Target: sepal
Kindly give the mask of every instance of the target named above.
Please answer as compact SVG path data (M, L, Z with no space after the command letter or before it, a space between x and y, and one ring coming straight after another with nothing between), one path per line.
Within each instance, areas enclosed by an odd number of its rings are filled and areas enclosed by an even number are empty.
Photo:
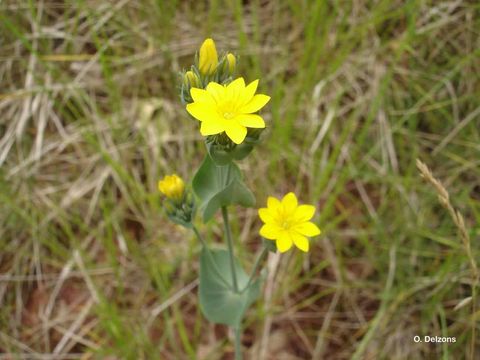
M193 220L195 216L196 210L196 204L193 196L192 195L191 191L186 191L183 196L180 200L166 198L164 201L164 207L167 217L173 222L186 228L191 229L193 228Z
M224 165L234 161L242 160L250 154L254 148L260 141L259 137L263 129L248 129L247 136L241 144L235 144L223 134L208 137L206 141L206 146L208 154L217 165Z

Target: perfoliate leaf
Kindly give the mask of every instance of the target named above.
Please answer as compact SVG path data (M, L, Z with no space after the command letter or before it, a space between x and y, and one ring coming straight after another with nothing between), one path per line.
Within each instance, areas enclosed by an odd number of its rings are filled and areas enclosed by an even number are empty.
M216 165L208 154L194 177L192 184L193 189L200 200L200 208L203 214L203 221L207 222L215 213L220 207L236 204L246 207L250 207L255 205L255 197L242 180L241 172L237 165L231 162L224 165Z
M203 313L209 321L234 327L240 326L243 316L248 308L258 297L260 293L260 280L253 281L249 287L242 292L236 293L233 288L233 284L229 254L227 250L219 249L211 249L203 248L200 258L200 277L199 292L200 306ZM235 268L238 286L240 290L244 289L248 282L248 277L236 258L235 258Z

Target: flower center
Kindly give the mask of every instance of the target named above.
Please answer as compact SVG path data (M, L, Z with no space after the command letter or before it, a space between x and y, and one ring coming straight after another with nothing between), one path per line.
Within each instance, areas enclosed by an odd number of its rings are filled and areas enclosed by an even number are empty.
M286 214L283 214L283 216L280 216L277 223L279 226L285 230L289 230L293 227L295 223L294 218L291 217Z
M224 112L223 117L226 119L232 119L235 115L234 113L230 112Z

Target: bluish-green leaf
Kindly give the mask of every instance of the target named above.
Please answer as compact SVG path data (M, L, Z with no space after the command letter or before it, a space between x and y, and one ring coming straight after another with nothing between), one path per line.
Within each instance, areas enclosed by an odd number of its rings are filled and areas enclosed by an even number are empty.
M200 279L199 290L200 306L203 313L208 320L214 323L224 324L229 326L236 327L240 325L245 312L248 308L258 297L260 293L260 280L253 281L249 287L240 293L234 291L233 286L231 268L228 251L221 249L210 249L203 248L200 258ZM239 289L244 289L248 282L248 277L243 269L237 259L235 259L235 268Z
M203 221L207 222L215 213L220 207L236 204L246 207L250 207L255 205L255 197L245 184L242 179L241 171L235 163L231 162L224 165L216 165L210 157L206 155L205 159L193 179L192 186L196 194L200 200L200 208L203 214Z

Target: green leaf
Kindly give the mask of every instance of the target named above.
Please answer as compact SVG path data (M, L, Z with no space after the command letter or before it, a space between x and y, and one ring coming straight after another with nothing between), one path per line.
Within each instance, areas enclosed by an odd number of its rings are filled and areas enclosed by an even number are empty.
M206 147L208 152L208 154L213 161L218 165L225 165L233 161L233 158L230 152L224 149L223 147L216 144L210 143L206 143Z
M241 171L236 164L231 162L224 165L216 165L210 157L206 155L205 159L193 179L192 184L193 189L200 200L200 208L203 213L203 221L207 222L215 213L220 207L236 204L246 207L251 207L255 205L255 197L245 184L242 179Z
M240 326L243 317L248 307L260 296L260 280L253 281L248 288L238 293L233 290L232 276L229 255L228 251L223 249L211 249L203 248L200 258L200 279L199 290L200 306L203 313L209 321L234 327ZM235 259L235 268L239 289L243 290L248 282L248 277L243 269L237 259Z

